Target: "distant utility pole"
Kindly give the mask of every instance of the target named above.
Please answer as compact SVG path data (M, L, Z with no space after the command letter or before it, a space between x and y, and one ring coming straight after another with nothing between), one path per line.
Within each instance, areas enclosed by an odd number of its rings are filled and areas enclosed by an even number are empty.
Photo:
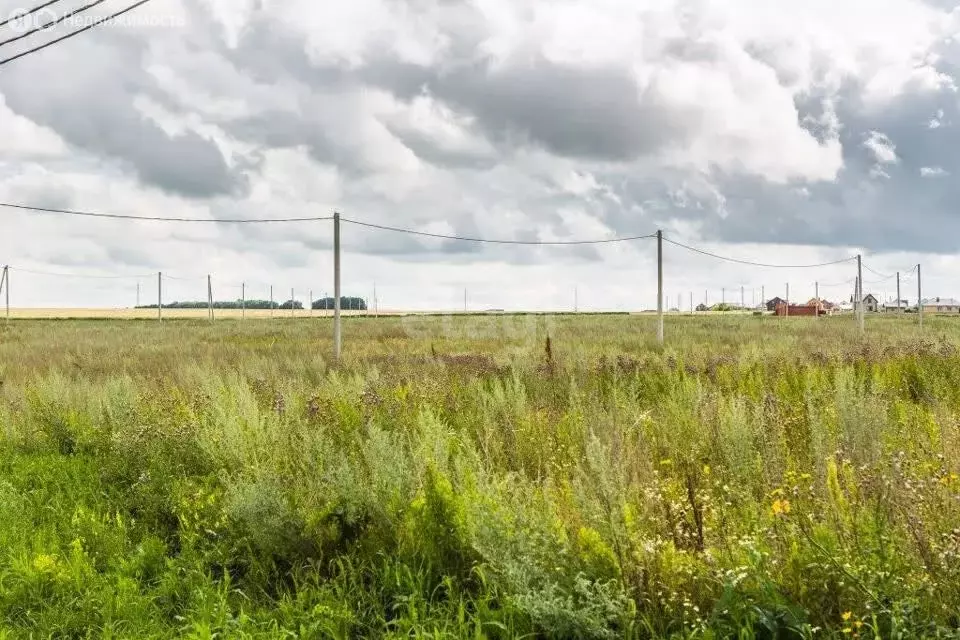
M379 311L377 291L376 283L374 281L373 294L374 315L377 319L379 316Z
M467 290L465 287L464 292L464 313L468 312L467 311L468 304L467 303Z
M658 290L657 297L658 320L657 325L657 342L662 345L664 341L663 297L663 244L662 246L663 237L662 230L658 230L656 235L657 239Z
M211 322L215 321L214 320L213 303L212 286L212 282L211 275L208 274L208 315Z
M136 303L135 308L139 308L140 306L140 284L138 280L136 287Z
M691 314L694 314L695 311L693 303L693 291L689 292L690 308Z
M917 266L917 275L918 307L919 325L922 330L923 324L923 307L922 298L921 275L921 267L919 263Z
M815 316L818 320L820 317L820 310L822 306L819 294L819 283L815 281L815 286L816 316Z
M578 302L578 289L579 288L575 287L574 294L574 311L575 313L579 313Z
M158 322L162 322L162 272L158 272Z
M704 306L708 308L709 310L708 297L708 290L705 289L704 302Z
M761 290L761 305L765 306L766 308L765 289L765 285L762 285Z
M745 310L745 290L743 286L741 286L741 310Z
M272 318L274 315L274 304L273 287L271 284L270 289L270 317Z
M786 317L789 317L790 293L789 290L789 283L786 283L786 287L785 314Z
M339 362L341 355L341 315L340 302L341 290L340 245L340 216L339 212L334 212L334 324L334 356L336 361Z
M722 288L722 291L721 304L725 304L725 288Z
M294 302L295 294L293 287L291 290L291 303L290 301L291 309L291 317L295 317L295 306Z
M9 266L4 266L0 280L0 292L4 292L6 297L6 322L9 323L10 316L9 305Z
M245 281L241 286L241 320L245 319Z
M309 291L309 298L308 302L309 306L309 314L311 317L314 315L313 302L313 293L312 289L310 290Z
M858 294L859 310L859 326L861 334L864 332L865 326L864 327L865 322L863 298L862 260L861 255L858 254L857 259L859 296Z
M900 277L900 273L899 270L896 274L896 280L897 310L898 316L901 312L901 300Z

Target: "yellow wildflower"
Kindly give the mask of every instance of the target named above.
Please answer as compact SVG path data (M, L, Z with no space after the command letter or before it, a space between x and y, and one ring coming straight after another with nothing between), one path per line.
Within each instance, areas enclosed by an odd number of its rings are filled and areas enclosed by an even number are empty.
M849 621L852 616L852 612L849 611L845 611L841 616L844 622Z
M791 507L789 500L783 499L777 499L772 503L771 510L774 516L778 516L785 515L790 513Z

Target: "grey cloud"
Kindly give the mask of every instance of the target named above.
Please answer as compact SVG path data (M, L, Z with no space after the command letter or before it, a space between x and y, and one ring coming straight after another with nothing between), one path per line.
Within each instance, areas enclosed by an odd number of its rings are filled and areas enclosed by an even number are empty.
M37 123L48 126L72 145L103 158L126 165L136 173L144 183L157 186L169 192L190 197L205 197L218 194L241 194L244 187L243 177L232 174L216 145L193 132L170 136L138 112L133 102L138 93L150 91L141 67L141 51L124 43L123 53L94 39L85 39L81 37L11 64L0 76L0 88L11 110ZM39 69L70 69L68 73L57 73L55 79L37 75Z

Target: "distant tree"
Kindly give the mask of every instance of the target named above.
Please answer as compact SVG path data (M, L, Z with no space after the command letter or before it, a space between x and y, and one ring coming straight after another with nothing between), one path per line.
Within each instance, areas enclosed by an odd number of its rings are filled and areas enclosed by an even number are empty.
M366 302L362 298L356 297L345 297L341 296L340 302L341 310L367 310ZM335 306L335 298L331 297L326 297L312 302L313 309L333 310Z
M702 303L701 303L696 307L696 311L701 312L705 312L710 310L708 306Z

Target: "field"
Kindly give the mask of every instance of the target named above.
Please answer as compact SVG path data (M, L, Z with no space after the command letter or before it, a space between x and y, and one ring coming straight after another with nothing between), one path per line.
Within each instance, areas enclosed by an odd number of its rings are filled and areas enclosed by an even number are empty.
M0 329L0 637L249 638L429 638L958 637L960 608L960 322L930 316L921 334L914 317L870 317L866 339L857 334L852 318L671 317L664 349L654 344L654 319L647 316L467 316L461 317L349 318L344 324L344 361L331 364L330 319L270 322L14 320Z

